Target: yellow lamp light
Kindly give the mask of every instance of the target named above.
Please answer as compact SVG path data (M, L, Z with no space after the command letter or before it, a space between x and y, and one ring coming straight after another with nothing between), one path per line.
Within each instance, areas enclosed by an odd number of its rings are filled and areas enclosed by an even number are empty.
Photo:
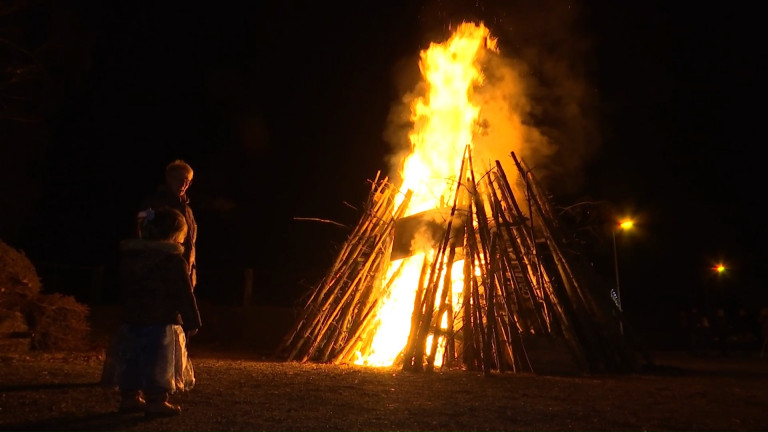
M633 227L634 223L632 220L628 219L621 221L619 225L619 228L625 230L631 229Z

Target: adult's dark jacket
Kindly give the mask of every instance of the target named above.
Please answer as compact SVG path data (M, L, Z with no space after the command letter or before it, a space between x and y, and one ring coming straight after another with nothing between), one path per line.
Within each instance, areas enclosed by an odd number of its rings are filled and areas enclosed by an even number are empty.
M167 206L178 210L185 218L188 228L187 235L183 243L184 251L183 255L188 264L189 274L193 288L197 284L195 246L197 235L197 226L192 209L189 205L189 200L186 194L180 197L167 188L167 186L163 185L158 188L156 193L148 197L142 201L140 210L151 208L157 209L163 206Z
M182 255L182 247L176 243L136 239L130 239L120 242L121 255L120 272L121 292L124 309L124 323L143 325L172 324L181 324L186 331L200 328L202 324L195 298L187 271L187 264Z

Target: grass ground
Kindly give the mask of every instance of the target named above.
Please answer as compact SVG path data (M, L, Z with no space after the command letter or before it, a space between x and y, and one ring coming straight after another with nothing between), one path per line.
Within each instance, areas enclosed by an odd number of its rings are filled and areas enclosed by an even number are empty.
M646 364L641 372L629 375L494 374L488 377L473 371L455 370L430 373L408 373L389 368L380 369L272 361L268 355L292 321L289 311L240 308L232 310L201 306L208 322L202 333L191 340L190 352L198 383L190 392L172 396L184 408L181 417L147 420L141 415L119 415L117 394L98 385L103 360L104 344L120 316L108 309L94 310L94 349L76 353L0 352L0 430L248 431L257 430L280 431L421 430L425 431L592 430L768 430L768 359L759 358L756 352L736 353L725 358L711 353L697 358L678 351L652 352L653 365Z

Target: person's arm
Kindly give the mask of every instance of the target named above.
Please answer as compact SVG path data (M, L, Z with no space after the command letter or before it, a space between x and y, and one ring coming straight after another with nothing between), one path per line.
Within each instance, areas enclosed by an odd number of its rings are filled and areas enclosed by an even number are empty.
M188 270L185 260L179 256L179 259L174 262L175 281L174 285L174 296L177 301L177 306L183 322L183 329L193 334L202 326L201 320L195 296L194 296L189 276L187 272Z

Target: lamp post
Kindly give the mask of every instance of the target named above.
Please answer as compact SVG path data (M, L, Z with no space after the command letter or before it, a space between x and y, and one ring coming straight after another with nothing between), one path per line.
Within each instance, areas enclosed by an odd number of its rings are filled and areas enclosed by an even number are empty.
M713 281L712 289L707 290L705 287L704 294L704 303L705 309L709 309L712 306L722 301L725 290L725 285L728 268L723 262L719 262L710 268L715 274L715 281Z
M615 301L620 312L623 312L621 297L620 283L617 248L616 243L616 232L620 230L628 230L632 228L634 223L631 219L622 220L618 226L611 230L613 243L614 266L616 282L616 296ZM620 320L620 331L623 335L623 322Z

